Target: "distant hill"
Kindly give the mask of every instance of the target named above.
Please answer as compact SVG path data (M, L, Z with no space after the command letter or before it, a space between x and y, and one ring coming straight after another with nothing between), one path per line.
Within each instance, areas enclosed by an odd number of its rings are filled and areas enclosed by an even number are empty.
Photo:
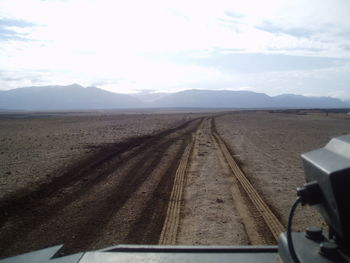
M186 107L209 108L254 108L267 107L271 106L271 97L267 96L266 94L247 91L223 91L201 90L188 90L169 95L161 98L155 101L154 104L157 107Z
M277 107L296 108L338 108L343 107L345 108L350 106L350 103L347 103L335 98L327 97L307 97L299 95L289 94L284 94L277 96L273 97L273 101L274 100Z
M50 86L34 87L20 88L7 91L0 91L0 109L15 110L74 110L97 109L137 108L145 107L144 103L138 99L129 95L112 93L95 87L91 87L85 88L76 84L66 86Z
M299 95L287 94L271 97L263 93L259 93L248 91L223 91L201 90L187 90L162 97L154 102L155 107L188 107L211 108L346 108L350 107L350 104L334 98L328 97L307 97Z
M239 108L243 109L252 108L349 108L350 104L334 98L326 97L307 97L299 95L287 94L271 97L263 93L259 93L248 91L232 91L194 90L190 90L169 94L136 94L130 95L114 93L94 87L85 88L76 84L66 86L51 86L20 88L7 91L0 91L0 110L73 110L106 109L154 108Z
M139 99L144 102L150 103L155 101L159 99L168 95L172 94L173 93L155 92L141 92L137 93L131 94L130 95Z

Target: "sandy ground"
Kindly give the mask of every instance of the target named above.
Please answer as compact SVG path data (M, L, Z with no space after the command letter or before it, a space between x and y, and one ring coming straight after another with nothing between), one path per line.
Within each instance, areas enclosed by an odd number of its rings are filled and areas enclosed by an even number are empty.
M198 131L184 192L184 198L178 244L208 244L212 245L249 244L249 238L242 224L242 217L238 215L237 204L245 201L232 194L232 189L239 188L227 169L211 136L208 114L169 113L159 114L70 114L23 116L0 116L0 258L60 243L66 244L65 253L101 248L120 243L154 244L158 242L165 217L176 170L183 153L198 125L204 119L203 124ZM350 121L339 116L302 115L262 112L234 112L216 117L214 122L217 131L229 147L251 182L285 225L289 209L295 198L295 188L305 183L300 154L325 145L331 137L350 133ZM323 223L314 211L305 209L296 217L296 228L301 230L306 226Z
M191 118L195 115L186 113L182 114L120 114L112 113L106 114L96 112L81 114L76 113L46 114L4 114L0 115L0 198L13 194L20 190L35 188L39 183L49 181L63 173L72 164L88 155L94 154L102 146L119 142L128 138L139 137L154 134L162 130L174 127L183 121Z
M39 184L36 189L5 199L0 200L0 248L0 256L4 257L59 244L65 244L64 253L74 253L80 251L96 249L118 244L157 244L164 220L176 170L184 150L190 140L191 135L196 129L201 119L193 119L180 122L177 126L148 136L130 138L121 142L102 146L95 153L76 163L59 176L46 183Z
M332 116L316 115L303 115L261 112L237 112L229 115L222 116L216 119L216 126L219 133L231 149L250 181L281 220L286 225L289 210L296 197L296 187L302 186L305 182L303 169L300 154L322 147L333 137L350 133L350 120L343 115L343 118L337 115L334 119ZM302 211L297 212L295 223L295 230L303 230L305 226L316 225L324 225L318 213L311 209L305 207Z
M196 139L191 159L191 163L186 176L186 183L184 189L184 196L180 224L180 228L177 239L177 244L186 245L213 245L248 244L248 239L242 223L241 218L236 210L231 190L232 184L234 183L232 175L226 164L222 160L220 151L213 140L211 129L211 119L206 119L202 124L197 132Z

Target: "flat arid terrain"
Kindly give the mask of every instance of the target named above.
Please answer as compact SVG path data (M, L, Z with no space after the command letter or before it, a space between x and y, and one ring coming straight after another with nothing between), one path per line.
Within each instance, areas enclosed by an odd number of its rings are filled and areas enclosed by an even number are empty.
M64 243L63 255L81 251L97 249L119 244L210 245L258 245L275 244L277 236L286 226L289 209L296 197L295 188L304 184L304 176L300 154L324 146L332 137L350 133L350 119L344 114L325 114L311 111L301 115L290 112L247 111L219 112L149 112L141 113L99 112L44 113L7 113L0 116L0 258ZM315 210L303 208L297 211L294 229L301 230L310 225L325 225Z

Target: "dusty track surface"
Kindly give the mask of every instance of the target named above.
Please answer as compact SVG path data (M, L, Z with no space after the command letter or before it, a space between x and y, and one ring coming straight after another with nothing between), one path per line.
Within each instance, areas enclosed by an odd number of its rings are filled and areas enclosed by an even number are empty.
M330 119L318 116L297 116L259 112L237 112L212 118L211 115L190 120L186 118L178 121L176 125L159 132L104 145L78 161L63 173L33 189L0 201L0 258L58 244L65 243L65 254L86 250L91 250L118 244L158 244L207 245L272 244L282 227L279 221L284 223L291 203L295 197L295 187L303 184L303 173L299 157L300 153L323 146L331 137L350 131L350 121ZM311 213L300 221L308 225L316 213ZM278 216L271 220L270 212ZM246 179L238 178L247 175Z
M93 156L81 161L63 175L46 184L42 185L39 189L24 196L5 201L0 204L1 215L0 219L1 229L0 237L1 257L13 255L61 243L65 244L65 253L71 253L83 250L89 250L108 246L119 243L146 244L153 244L158 243L166 213L176 170L182 155L191 138L192 133L197 129L200 119L196 119L187 122L175 128L167 130L153 136L148 136L132 139L113 145L105 147Z
M347 116L343 114L343 119L338 117L311 114L303 115L280 113L272 113L260 111L242 111L229 114L215 118L215 122L218 132L238 161L245 174L254 187L267 203L281 222L286 226L289 210L296 197L296 188L305 184L304 174L300 154L325 146L332 137L350 133L350 122ZM318 212L306 206L296 212L293 226L295 230L304 231L305 227L312 225L319 225L324 227L322 220Z
M180 218L181 204L183 201L183 190L185 182L185 178L188 166L190 160L190 156L195 140L192 134L191 141L187 146L182 156L178 167L176 173L174 181L173 187L169 201L166 217L163 226L159 242L160 245L168 245L176 243L177 236L179 228Z
M244 244L248 243L246 234L240 217L234 203L231 192L231 187L233 183L233 179L228 168L223 163L220 155L220 151L213 140L211 129L211 119L204 119L202 124L195 135L195 141L190 164L186 176L186 182L184 190L184 197L178 236L174 244L197 245L213 245Z
M191 161L187 169L182 206L180 221L177 209L173 209L168 215L173 226L167 228L171 230L169 234L170 238L160 240L161 244L211 245L246 244L273 244L279 233L283 231L283 227L249 182L232 157L221 138L215 131L212 118L206 118L195 133ZM180 187L176 187L176 191L181 191ZM172 233L177 229L179 233ZM181 203L176 199L176 204Z
M239 185L244 191L240 191L242 195L247 195L251 204L255 207L254 212L252 212L256 214L263 219L265 224L268 228L276 241L278 240L280 233L285 231L284 227L271 210L270 208L258 193L252 185L239 166L232 156L232 155L223 141L220 137L217 132L214 132L214 136L217 143L226 161ZM249 225L245 221L246 227L247 234L251 231L250 227L254 228L254 223ZM266 237L269 236L266 232L257 240L261 245L260 240L267 240ZM253 244L255 240L251 237L256 235L249 235L250 238ZM261 228L256 231L262 233L263 228ZM239 193L234 193L234 196L238 197ZM250 220L247 217L246 221Z
M131 139L104 147L94 155L80 161L65 173L48 183L43 184L36 190L27 194L0 202L0 210L4 211L0 217L1 228L0 237L1 256L5 257L58 244L65 244L63 254L68 254L80 251L97 249L117 244L158 244L205 245L271 244L275 241L261 213L269 209L257 207L248 193L256 194L253 190L243 187L248 183L238 179L238 175L244 177L243 173L238 174L232 166L235 162L215 129L212 116L190 120L177 127L152 135Z
M105 149L107 145L115 145L126 141L131 138L155 135L159 132L179 126L185 121L199 116L202 114L180 113L161 113L155 114L151 113L137 114L123 113L118 111L114 112L95 112L71 113L67 112L55 113L48 113L0 114L0 199L21 194L24 191L34 191L41 183L52 181L55 177L59 177L67 171L73 165L91 155L94 159L97 152L101 147Z

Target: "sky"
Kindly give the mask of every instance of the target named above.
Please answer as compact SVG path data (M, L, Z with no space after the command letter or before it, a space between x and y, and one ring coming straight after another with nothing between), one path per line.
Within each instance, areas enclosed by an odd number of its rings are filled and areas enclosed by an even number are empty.
M203 1L180 0L173 1L161 0L129 1L106 0L0 0L0 90L31 86L80 84L84 86L93 86L119 93L154 92L173 92L190 89L233 90L248 90L265 93L272 96L289 93L311 96L328 96L350 101L350 1L346 0L243 0L225 0Z

